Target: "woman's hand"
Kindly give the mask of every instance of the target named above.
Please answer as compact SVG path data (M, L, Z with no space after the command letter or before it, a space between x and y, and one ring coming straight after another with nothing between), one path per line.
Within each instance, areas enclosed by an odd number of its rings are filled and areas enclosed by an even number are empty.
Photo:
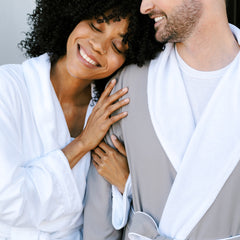
M128 92L128 88L124 88L111 95L110 94L116 83L116 81L114 78L108 85L102 94L88 119L86 126L78 137L64 148L62 150L67 158L69 162L71 168L73 168L82 157L89 151L95 148L102 140L106 134L112 124L127 116L127 112L122 112L116 115L112 116L110 115L118 109L128 104L129 102L129 98L124 99L119 101L118 100Z
M120 141L113 135L114 136L111 136L112 141L117 150L114 149L108 145L104 142L101 142L98 147L94 149L92 153L93 163L97 170L100 175L104 177L107 181L113 185L115 185L121 193L123 193L125 188L125 185L127 181L129 174L129 169L126 156L126 152L124 147Z
M85 128L82 132L78 138L83 144L83 145L87 146L88 150L94 149L100 142L106 134L112 124L127 116L127 112L122 112L114 116L110 117L111 114L118 109L129 103L129 99L128 98L118 101L117 100L127 93L128 89L124 88L111 95L110 94L112 90L116 83L116 80L112 80L108 85L105 90L102 94L92 112L88 120Z

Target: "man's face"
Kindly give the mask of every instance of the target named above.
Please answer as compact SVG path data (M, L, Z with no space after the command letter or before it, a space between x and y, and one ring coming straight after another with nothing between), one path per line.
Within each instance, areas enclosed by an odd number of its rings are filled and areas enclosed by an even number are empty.
M186 40L191 34L194 30L196 25L197 24L202 12L202 5L201 0L142 0L141 8L140 10L142 14L148 14L150 18L154 19L155 23L154 28L155 26L156 33L155 38L160 42L182 42Z

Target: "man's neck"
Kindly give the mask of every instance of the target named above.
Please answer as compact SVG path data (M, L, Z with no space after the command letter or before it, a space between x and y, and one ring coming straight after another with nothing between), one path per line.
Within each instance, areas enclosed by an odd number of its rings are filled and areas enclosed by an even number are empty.
M202 23L202 27L200 27L185 41L181 43L175 43L179 54L186 63L191 67L197 70L204 71L212 71L220 69L230 64L239 52L240 48L239 44L232 33L228 23L215 23L204 25Z

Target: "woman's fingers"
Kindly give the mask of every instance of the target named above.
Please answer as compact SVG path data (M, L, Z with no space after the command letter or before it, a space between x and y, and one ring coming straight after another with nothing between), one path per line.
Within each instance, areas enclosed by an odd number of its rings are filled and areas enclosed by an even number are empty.
M126 88L123 88L119 90L113 94L109 96L106 104L109 105L115 102L122 97L128 92L128 88L124 87Z
M98 171L99 171L99 167L100 168L98 164L94 161L92 161L93 164L97 170Z
M104 153L105 153L100 147L96 147L94 150L94 153L98 155L100 158L103 157ZM100 146L100 145L99 144L99 146Z
M113 124L126 117L128 114L127 112L121 112L123 113L119 113L118 115L111 116L108 121L109 121L109 127Z
M111 147L105 143L101 142L98 147L94 149L93 156L93 163L97 170L100 175L102 176L109 182L117 187L121 193L123 193L127 179L129 175L129 170L128 166L127 159L124 155L117 150ZM114 140L115 144L123 153L125 150L123 146L118 140Z
M114 112L120 108L128 104L129 104L130 100L131 99L128 98L124 99L120 101L116 102L116 103L109 106L108 107L105 112L106 116L108 117Z
M102 164L102 160L101 159L98 155L93 152L92 153L92 158L97 165L100 166Z
M119 152L126 157L126 153L124 145L121 143L115 135L111 135L111 139L113 143L113 144L118 151ZM107 154L111 152L111 151L115 151L115 150L103 141L99 144L99 148L100 147L102 153Z
M128 91L128 88L125 87L125 88L119 90L115 93L111 95L110 94L114 87L116 83L116 79L113 79L107 86L101 95L98 101L98 102L102 103L105 99L108 99L108 105L116 101L121 97L125 95Z
M109 96L116 83L116 79L114 79L110 81L105 89L102 93L100 99L99 97L98 103L100 100L100 102L104 99Z
M122 97L128 92L128 88L125 87L125 88L119 90L113 94L111 96L110 94L114 87L116 83L116 80L112 80L108 85L101 95L98 101L97 105L106 105L106 106L110 105L115 102Z
M115 147L120 153L126 157L126 153L124 145L119 141L115 135L113 135L112 134L111 139Z
M105 118L103 119L108 119L113 112L126 105L130 102L130 99L129 98L123 99L119 101L118 100L122 97L128 92L128 88L124 88L111 95L108 95L112 92L111 91L115 84L114 80L113 83L111 81L108 86L103 93L99 99L96 105L93 110L97 115L95 116L102 116ZM113 121L109 121L110 124L115 122L121 119L127 115L125 112L124 114L122 114L118 117L113 119Z
M97 145L101 148L99 149L102 149L105 153L112 149L110 146L103 141L102 142L101 141L99 145Z

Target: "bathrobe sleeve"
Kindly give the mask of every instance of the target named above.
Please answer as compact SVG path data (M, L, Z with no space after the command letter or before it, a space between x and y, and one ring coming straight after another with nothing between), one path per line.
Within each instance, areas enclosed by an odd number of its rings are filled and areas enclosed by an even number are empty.
M44 221L50 221L56 219L60 216L65 216L78 210L79 194L70 168L67 159L61 150L57 149L43 155L39 154L39 156L31 158L26 153L27 146L23 146L24 142L23 137L29 137L31 140L31 124L29 121L29 133L22 132L23 121L26 127L26 121L28 121L28 115L23 112L24 97L19 89L19 85L15 78L14 82L8 74L0 70L0 167L0 222L13 226L30 227L37 226Z
M118 230L122 228L127 224L129 213L131 206L132 199L131 182L131 176L129 173L129 176L127 180L123 194L121 194L117 188L113 184L112 187L112 223L115 229L119 229Z

